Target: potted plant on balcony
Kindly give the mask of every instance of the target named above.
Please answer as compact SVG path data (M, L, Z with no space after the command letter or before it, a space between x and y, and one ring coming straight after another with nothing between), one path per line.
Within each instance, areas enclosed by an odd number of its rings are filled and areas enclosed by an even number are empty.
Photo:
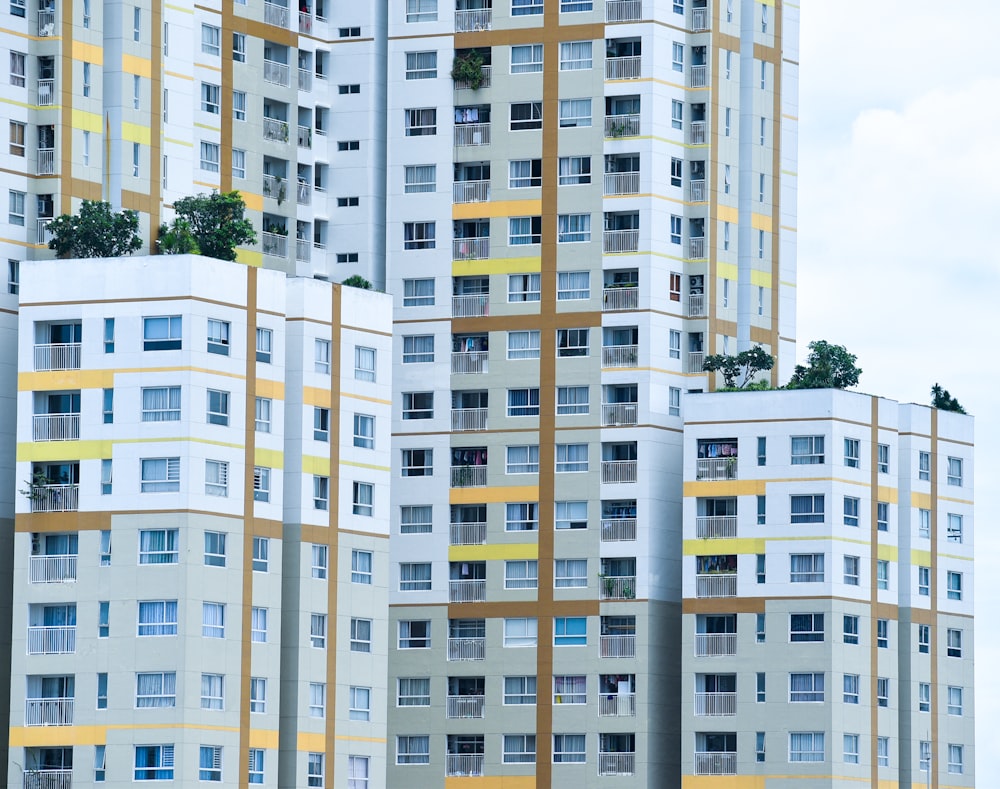
M30 480L25 481L26 488L20 490L19 492L26 497L34 510L36 504L42 501L45 495L45 491L52 483L41 469L36 468L33 472L32 476Z
M458 55L454 58L451 76L457 86L464 85L473 90L478 90L482 84L484 77L483 70L484 58L477 50L472 50L465 54Z
M625 136L628 127L624 120L620 122L612 122L611 129L611 137L616 138Z

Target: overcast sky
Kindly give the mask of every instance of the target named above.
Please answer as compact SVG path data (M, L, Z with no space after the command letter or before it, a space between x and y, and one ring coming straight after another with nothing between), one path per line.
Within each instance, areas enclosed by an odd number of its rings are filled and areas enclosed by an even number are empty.
M976 419L976 628L977 771L981 784L991 781L986 757L1000 748L1000 671L1000 628L993 628L988 612L1000 601L1000 574L990 561L1000 555L1000 535L993 531L993 516L1000 507L1000 461L991 448L1000 447L1000 365L987 351L987 338L996 333L1000 276L996 237L1000 199L1000 62L996 57L1000 4L994 0L967 0L961 4L913 0L875 0L852 8L831 0L802 1L799 151L798 339L800 360L810 340L820 338L848 346L864 371L858 389L905 402L928 403L931 384L939 381Z

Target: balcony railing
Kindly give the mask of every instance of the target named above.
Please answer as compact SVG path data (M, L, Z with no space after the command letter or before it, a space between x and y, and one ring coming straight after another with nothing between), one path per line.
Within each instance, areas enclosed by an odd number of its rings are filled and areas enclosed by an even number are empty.
M694 701L694 714L700 716L732 716L736 714L736 692L704 692L695 694Z
M446 718L484 718L485 696L481 695L448 695L446 702Z
M491 87L492 81L492 67L488 65L481 66L481 77L478 88L482 88ZM473 89L471 82L466 79L456 79L454 82L454 88L458 90Z
M451 414L452 431L475 431L487 429L487 408L473 408L471 409L452 409Z
M48 175L55 174L55 150L47 148L39 148L37 151L37 175Z
M459 147L489 145L491 141L491 123L467 123L454 126L454 146Z
M625 229L623 230L607 230L603 231L603 252L606 254L612 254L636 252L638 249L639 229Z
M606 287L603 291L603 311L611 311L630 310L638 308L638 286L629 286L627 287Z
M287 122L277 119L268 117L264 117L262 127L262 137L266 140L282 143L287 143L289 138L289 126Z
M630 426L638 424L637 416L638 414L638 405L635 403L617 403L615 404L602 404L602 426Z
M625 518L623 519L602 519L601 524L601 542L636 541L637 519L633 518Z
M297 128L297 145L301 148L311 149L312 145L312 131L311 127L299 125Z
M736 656L737 633L696 633L694 645L696 657Z
M267 197L277 200L279 204L286 199L286 183L282 177L266 173L262 177L262 194Z
M705 121L693 121L690 124L689 143L694 144L706 144L707 124Z
M451 466L451 487L483 487L486 485L487 473L487 465L464 465L464 466Z
M616 172L614 173L605 173L604 178L604 196L629 195L638 194L639 188L639 172Z
M56 15L54 10L39 10L37 14L37 28L39 37L48 37L56 34L55 27Z
M610 115L605 117L605 138L617 139L635 137L639 135L640 131L640 115L636 113L634 114L628 114Z
M708 199L707 196L706 181L702 179L698 180L692 180L689 184L689 197L692 202L704 202Z
M629 634L612 634L610 635L600 635L600 658L635 658L635 635Z
M690 87L695 88L702 88L707 86L707 66L703 65L696 65L690 67Z
M641 76L641 56L626 56L624 57L610 57L606 59L605 79L610 80L622 80L639 79Z
M489 294L472 294L468 295L452 296L452 317L481 317L489 315Z
M599 761L598 764L600 775L633 775L635 766L635 752L627 752L603 753L598 754ZM620 0L620 2L630 2L633 0Z
M287 258L287 236L270 232L261 232L261 238L262 250L264 255L282 258Z
M602 366L614 368L621 367L636 367L638 364L638 345L613 345L602 347Z
M80 435L80 414L75 413L67 414L36 414L33 418L33 441L55 441L78 440Z
M466 777L483 775L483 764L484 756L481 754L447 754L446 759L446 776L461 776Z
M612 23L617 22L624 22L637 21L642 18L642 4L641 0L607 0L605 7L606 11L606 22Z
M77 580L77 555L46 555L30 556L29 561L29 583L59 583Z
M472 580L455 580L449 581L449 601L455 603L485 602L486 598L485 589L485 579L474 579Z
M702 32L709 29L708 22L709 19L708 8L694 8L692 11L692 27L695 32Z
M623 600L636 598L636 576L606 576L600 579L600 598L603 600Z
M601 481L606 484L635 483L637 479L637 461L633 460L620 460L616 461L601 461Z
M735 538L737 534L737 518L733 516L698 516L696 520L696 537L700 539L716 539Z
M265 23L271 25L287 29L289 25L289 11L288 7L264 1L264 8L265 11L264 18Z
M688 299L688 315L691 317L701 317L705 316L705 300L703 294L689 294Z
M55 217L39 217L36 221L36 243L46 245L53 236L52 232L47 229L48 224L52 222Z
M39 344L34 346L34 370L39 371L70 370L80 369L81 359L81 344L77 343L67 344Z
M464 32L468 32L487 31L492 29L492 8L485 9L465 10L457 10L455 13L455 32L459 33Z
M76 626L29 626L27 632L27 654L31 655L52 654L71 654L76 652Z
M475 181L462 181L453 183L453 203L468 203L489 201L490 197L490 181L486 180L479 180Z
M706 237L694 237L689 239L689 256L693 259L700 259L706 257Z
M312 32L313 22L313 18L311 14L300 11L299 14L299 32L303 34L309 34ZM300 90L301 88L301 80L300 82Z
M25 726L66 726L73 725L74 719L74 698L30 698L25 700Z
M479 661L485 659L485 638L479 637L471 638L449 638L447 642L447 660L452 661Z
M687 366L685 372L692 373L700 373L704 372L704 351L692 351L687 354Z
M736 775L737 754L733 752L695 752L695 775Z
M289 86L290 74L290 70L287 64L265 59L264 62L264 81L270 83L286 87ZM286 25L287 27L287 9L267 3L265 3L265 9L269 8L277 8L282 10L285 15Z
M311 92L313 76L310 70L299 68L298 71L298 87L300 91Z
M307 239L296 239L296 261L309 262L311 258L311 253L312 243Z
M599 696L599 704L598 715L606 717L634 717L636 714L636 698L635 694L612 694Z
M453 260L484 260L489 258L490 245L490 241L489 237L478 237L474 238L453 239Z
M737 576L734 572L725 574L704 574L696 576L696 597L701 598L735 597L737 593Z
M60 769L58 770L24 770L23 775L23 789L72 789L72 769Z
M78 511L78 504L79 490L77 485L50 485L32 489L29 499L32 512L55 512Z
M717 458L700 458L696 460L696 479L713 481L730 480L738 479L738 457L730 457Z
M54 79L39 79L37 83L37 102L38 106L51 106L54 102Z
M485 522L467 522L463 523L450 523L450 545L481 545L486 543L486 536L487 526Z
M309 183L302 181L297 181L296 188L296 200L298 205L310 205L312 189Z

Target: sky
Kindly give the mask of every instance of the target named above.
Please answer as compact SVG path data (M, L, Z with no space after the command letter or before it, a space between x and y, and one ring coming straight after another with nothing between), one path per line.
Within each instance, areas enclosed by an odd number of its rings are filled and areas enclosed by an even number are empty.
M858 389L903 402L929 403L931 385L939 381L975 418L976 575L975 579L977 772L981 780L989 777L988 754L1000 752L1000 703L1000 672L988 670L1000 664L1000 630L988 625L988 609L1000 600L1000 575L990 561L1000 556L1000 533L992 532L990 514L1000 509L1000 459L989 448L1000 446L1000 418L997 413L1000 366L985 352L1000 284L996 216L1000 203L1000 60L996 56L996 32L1000 27L1000 4L993 0L967 0L959 5L928 0L877 0L853 7L833 0L801 1L798 191L798 357L803 360L809 340L824 339L848 347L863 371Z

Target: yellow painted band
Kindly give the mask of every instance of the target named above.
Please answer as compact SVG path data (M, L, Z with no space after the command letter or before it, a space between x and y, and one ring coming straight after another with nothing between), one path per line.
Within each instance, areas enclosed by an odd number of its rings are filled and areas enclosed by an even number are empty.
M449 547L449 561L496 561L510 559L538 559L538 543L509 543L507 544L498 544L453 546Z
M532 776L480 776L476 777L445 777L444 789L536 789L536 778Z
M150 128L123 121L121 127L123 140L149 146L150 142Z
M517 258L498 258L486 260L458 261L452 261L452 276L466 276L495 274L528 273L541 272L541 257L526 256Z
M301 459L302 463L302 473L323 476L330 476L330 457L303 455Z
M341 395L343 397L371 403L391 406L392 402L391 400L362 395L348 392L342 392Z
M913 491L915 492L911 492L911 499L910 506L914 508L928 510L932 509L932 499L929 493L923 493Z
M877 489L878 501L893 504L898 504L898 489L896 488L879 485Z
M391 471L390 467L379 465L346 460L341 460L340 465L388 473Z
M73 128L100 134L102 131L102 120L99 114L86 111L74 108L71 113L71 121Z
M308 405L322 407L329 407L331 400L331 394L330 390L317 387L303 386L303 404Z
M717 496L764 495L766 488L766 480L729 480L725 481L690 481L684 483L684 496L702 497L707 496Z
M240 380L244 379L244 375L196 367L151 367L149 368L129 368L98 370L78 370L43 372L25 372L18 375L18 391L52 390L65 388L72 389L111 388L114 384L114 375L143 374L154 372L204 373L218 376L220 375Z
M164 142L171 144L191 148L193 147L193 142L171 138L164 138Z
M128 54L122 54L122 70L127 73L140 76L148 79L151 75L151 63L150 59Z
M297 739L297 750L301 752L325 752L326 746L325 734L322 732L317 733L313 732L303 732L299 731Z
M236 253L236 262L256 268L262 267L263 263L263 257L262 252L255 250L243 248L237 248ZM240 192L248 209L258 211L262 211L262 198L258 196ZM256 200L251 200L251 198L259 198Z
M751 269L751 284L756 287L758 286L768 288L772 287L772 273L756 269ZM738 267L734 264L719 262L717 265L717 271L720 278L736 281L738 278Z
M452 488L449 499L451 504L492 503L527 501L537 501L539 496L539 490L537 485L532 486L486 487Z
M113 445L130 444L148 444L190 442L202 445L216 446L237 449L243 449L244 444L212 440L191 436L159 437L107 440L39 442L22 442L18 444L16 457L18 461L35 462L47 462L111 458Z
M75 60L89 63L100 66L103 65L103 47L75 40L71 42L71 57Z
M263 211L263 197L264 196L245 191L241 191L240 194L248 210Z
M257 378L256 380L255 389L257 396L268 398L275 400L284 400L284 391L285 387L284 382L268 380Z
M453 219L473 219L498 217L541 215L542 209L542 202L539 198L532 200L514 200L487 202L452 204Z
M735 538L733 539L712 540L698 539L684 541L683 552L685 556L713 555L761 554L766 551L766 540L762 538Z
M738 223L738 210L736 207L719 204L717 207L717 213L719 220L735 224Z
M254 461L255 465L266 468L279 469L283 469L283 452L280 450L268 449L257 446L254 451Z
M911 549L910 554L910 565L930 567L932 563L931 558L931 552L927 550L921 550Z
M761 230L769 233L772 232L773 222L772 218L768 216L754 212L751 216L751 224L754 229Z
M883 561L898 562L898 546L889 544L880 544L878 546L878 559Z
M279 734L277 730L269 730L251 729L249 733L249 748L277 749L279 746Z

